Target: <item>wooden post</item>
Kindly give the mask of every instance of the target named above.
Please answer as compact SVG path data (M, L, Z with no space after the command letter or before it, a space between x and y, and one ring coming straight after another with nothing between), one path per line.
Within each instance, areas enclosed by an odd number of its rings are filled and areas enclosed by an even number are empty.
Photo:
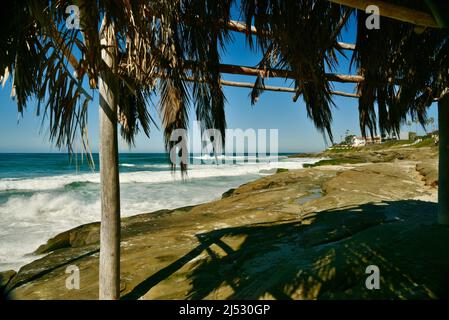
M100 110L100 165L101 187L101 210L100 253L99 278L99 298L102 300L114 300L119 298L120 290L120 199L118 157L117 114L117 104L114 93L117 88L113 74L116 65L115 42L114 26L111 24L106 25L104 20L101 30L101 43L110 47L102 49L101 55L104 62L110 69L101 72L99 82Z
M438 196L438 223L446 225L449 225L449 122L449 92L448 90L441 96L438 102L438 115L439 137L439 165Z

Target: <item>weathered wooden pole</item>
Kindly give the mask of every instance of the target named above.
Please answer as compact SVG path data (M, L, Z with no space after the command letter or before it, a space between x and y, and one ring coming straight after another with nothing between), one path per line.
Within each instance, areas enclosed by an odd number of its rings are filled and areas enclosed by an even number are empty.
M438 102L438 115L439 137L439 165L438 196L438 223L446 225L449 225L449 122L449 91L447 88L445 92L440 98Z
M114 300L119 298L120 290L120 199L118 157L117 114L117 101L114 93L117 88L116 81L114 75L116 64L116 51L114 27L111 23L106 24L104 19L100 33L101 44L109 46L107 48L103 48L101 53L102 59L109 68L100 73L99 84L100 108L99 107L100 119L100 165L101 187L101 220L100 243L99 288L99 298L102 300Z

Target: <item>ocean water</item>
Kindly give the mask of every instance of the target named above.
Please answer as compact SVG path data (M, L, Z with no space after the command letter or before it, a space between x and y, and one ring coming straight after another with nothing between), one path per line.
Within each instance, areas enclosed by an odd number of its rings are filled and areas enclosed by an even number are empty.
M86 162L77 157L69 161L67 154L0 154L0 271L11 269L17 270L23 265L36 259L31 253L50 238L61 232L79 225L100 220L100 190L98 168L98 155L93 155L97 170L93 170ZM166 154L120 154L121 201L122 217L153 211L203 203L220 198L223 192L265 175L274 173L277 168L298 169L305 163L312 163L319 159L292 159L280 154L278 161L268 158L260 159L254 156L227 156L217 158L219 164L212 162L210 157L193 157L196 163L189 166L187 178L182 180L179 172L171 173Z

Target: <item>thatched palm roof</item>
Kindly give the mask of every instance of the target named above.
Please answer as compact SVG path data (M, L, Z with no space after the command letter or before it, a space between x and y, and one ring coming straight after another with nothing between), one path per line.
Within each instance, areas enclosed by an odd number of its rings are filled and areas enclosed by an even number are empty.
M400 124L404 123L408 114L414 119L418 119L424 126L426 119L426 109L439 96L448 84L448 74L449 34L447 29L428 28L424 30L418 29L413 25L396 21L388 18L381 18L381 30L369 30L364 27L366 15L358 11L358 27L356 49L352 59L359 72L365 77L365 81L359 85L360 98L359 103L360 121L362 133L366 134L366 127L372 135L376 128L375 121L374 104L377 103L378 109L379 125L381 133L399 132ZM397 3L406 4L420 10L426 10L426 5L421 1L397 1Z
M342 26L347 20L348 13L358 16L356 50L351 58L358 74L363 75L366 80L358 84L360 123L362 135L376 134L376 121L375 103L378 107L377 114L381 133L399 132L400 125L405 121L407 114L420 120L423 125L426 119L426 109L448 84L448 47L449 33L447 29L428 28L424 30L418 29L412 24L382 17L380 23L380 30L368 30L365 25L367 15L360 10L354 11L335 3L344 1L248 1L243 1L247 23L254 22L256 28L271 31L272 37L259 36L259 45L266 54L266 58L261 62L262 67L275 61L277 66L293 70L296 74L296 87L303 95L309 115L319 129L326 130L331 138L330 126L332 98L329 85L324 76L325 65L335 69L337 64L335 51L339 49L338 41ZM398 1L391 2L412 9L430 13L431 9L422 1ZM313 81L300 81L312 77Z
M228 26L231 18L231 6L237 1L187 0L122 0L78 1L81 12L81 30L69 30L65 28L66 8L72 2L62 0L45 2L37 1L14 2L2 10L0 38L0 69L11 74L19 111L23 110L29 99L35 97L49 118L51 136L59 146L70 146L77 132L84 134L87 120L87 109L92 97L91 90L96 88L99 74L107 69L102 62L98 28L103 17L107 17L106 24L115 24L118 70L108 70L118 79L117 86L119 109L118 119L123 137L131 144L139 128L149 135L151 119L148 107L154 95L159 94L160 100L158 107L165 133L167 148L174 144L168 139L175 129L187 127L189 106L193 107L204 128L219 128L223 137L226 124L224 108L226 100L221 87L220 50L230 39ZM294 81L296 94L304 99L308 114L318 129L332 138L333 87L326 74L326 69L335 70L338 66L337 53L346 54L340 43L341 33L351 15L356 15L358 23L356 49L352 57L354 70L365 78L358 86L361 134L376 134L377 120L381 132L398 132L402 122L410 115L424 123L428 106L448 86L449 34L447 29L429 28L416 28L413 24L381 17L381 30L368 30L364 25L366 16L364 12L339 4L337 0L241 0L240 7L248 28L248 43L261 49L264 57L258 64L260 69L285 69ZM446 20L439 12L438 1L412 1L396 0L390 2L432 15L440 24ZM265 73L260 73L252 93L252 102L256 101L265 86ZM258 30L255 40L251 35L251 25Z

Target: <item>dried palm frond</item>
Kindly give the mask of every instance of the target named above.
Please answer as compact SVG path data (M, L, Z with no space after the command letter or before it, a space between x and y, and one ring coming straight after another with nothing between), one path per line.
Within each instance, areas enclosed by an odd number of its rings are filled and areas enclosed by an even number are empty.
M255 29L269 31L264 33L260 32L257 36L257 41L264 55L259 67L272 67L291 70L295 75L295 86L298 92L302 94L307 109L307 113L319 130L326 133L332 141L331 121L332 123L331 106L333 105L331 92L332 88L325 76L326 67L332 69L336 67L337 62L335 50L339 50L338 43L340 32L348 20L351 11L344 9L339 5L333 4L327 1L307 0L297 0L277 1L273 0L257 1L245 0L242 4L248 28L254 20ZM252 36L247 37L250 46L253 41Z
M158 40L155 44L158 70L163 76L159 92L161 100L161 108L160 112L163 118L164 133L167 149L173 148L174 143L169 140L174 130L179 129L187 129L189 101L187 91L187 86L183 83L187 79L193 79L192 95L196 116L201 124L201 129L217 129L221 134L223 145L225 140L225 132L226 124L224 107L226 101L220 84L221 78L219 67L220 61L219 52L230 38L227 30L220 27L216 21L226 22L230 20L230 8L233 1L187 0L182 2L168 1L160 3L155 14L158 18ZM193 62L186 66L185 61Z
M185 152L187 141L186 130L188 126L188 107L189 105L187 89L183 81L178 79L164 78L160 80L159 90L160 94L160 110L164 131L165 145L171 156L173 152L176 152L176 147L180 148L181 152ZM182 153L179 154L180 160L180 166L183 171L186 169L188 159L186 154ZM176 163L172 157L171 165L174 170Z
M51 2L39 1L15 2L2 11L2 29L0 33L0 67L6 74L11 73L13 93L16 100L19 112L22 112L30 98L37 98L37 114L43 114L43 124L49 122L49 137L60 148L66 146L69 152L73 151L72 145L78 132L84 145L88 145L86 140L87 124L87 111L89 102L93 100L89 89L96 89L100 72L106 68L101 58L101 46L99 38L99 25L101 17L108 16L117 27L116 39L118 68L110 71L119 84L117 88L121 131L126 141L132 144L134 138L140 128L148 135L150 127L151 117L147 108L147 103L155 85L154 66L150 50L152 43L153 25L146 19L142 19L149 6L148 1L102 1L94 2L81 0L77 2L80 10L80 29L68 29L65 24L67 16L65 10L72 2L60 0Z
M257 77L255 83L252 90L251 91L250 96L251 100L251 104L254 105L258 100L260 96L264 90L265 86L264 82L264 78L260 75L258 76Z
M365 136L367 128L371 135L375 134L377 129L375 105L377 103L378 122L381 134L392 133L399 134L400 127L406 120L408 116L419 121L424 127L427 115L427 108L441 93L443 87L448 85L447 78L447 62L441 58L449 53L447 44L449 39L448 30L427 29L418 34L412 25L381 17L380 24L380 30L368 30L365 26L366 14L358 11L358 28L356 49L352 58L353 63L357 66L360 74L364 75L365 81L359 84L359 92L361 96L359 104L361 133ZM416 9L423 10L427 9L424 3L419 1L398 1L398 4L410 6Z
M167 148L171 146L168 140L174 129L187 129L189 100L188 87L183 83L187 77L202 82L193 88L197 116L203 128L217 128L222 133L223 143L226 124L224 111L225 99L221 88L219 66L220 60L219 51L229 39L229 33L217 25L217 19L225 23L229 20L232 1L192 0L158 0L154 1L102 0L93 2L85 0L76 1L80 11L80 30L65 28L66 7L72 4L69 0L43 1L35 0L25 4L16 2L3 11L0 51L0 67L5 76L11 72L13 83L13 93L17 100L18 110L22 112L30 98L38 97L38 112L42 103L45 107L43 114L50 120L50 138L55 140L58 147L67 146L70 152L77 132L86 133L87 109L92 97L89 91L97 89L99 76L103 71L115 78L118 108L118 119L123 137L129 144L133 144L135 136L140 129L148 136L152 119L147 107L152 95L160 93L160 112L162 116ZM102 46L100 42L99 26L102 19L106 25L113 23L116 31L114 52L117 63L112 71L101 59ZM184 64L185 60L196 61L198 67L188 69ZM156 90L157 80L162 74L164 78Z

